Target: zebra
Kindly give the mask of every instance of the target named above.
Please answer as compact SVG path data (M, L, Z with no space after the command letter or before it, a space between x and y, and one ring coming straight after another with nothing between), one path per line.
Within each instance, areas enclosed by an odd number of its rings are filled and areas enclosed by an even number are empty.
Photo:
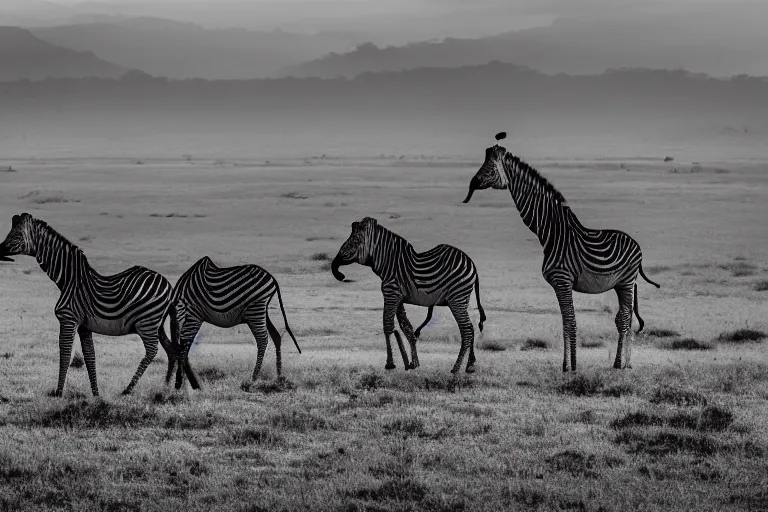
M183 273L173 290L171 301L171 320L172 342L179 355L177 362L187 365L190 348L204 321L224 329L245 323L250 329L257 343L257 361L252 374L253 382L258 378L270 335L274 343L276 352L277 379L282 379L281 336L268 317L268 305L276 293L287 331L300 354L301 350L288 324L279 286L274 277L261 267L253 264L229 267L218 267L209 256L204 256ZM175 387L179 390L183 379L180 365L177 371ZM169 366L166 382L170 381L172 370Z
M359 221L353 222L351 234L340 248L331 265L332 273L337 280L344 281L346 277L339 270L339 266L357 263L370 267L382 281L381 288L384 300L383 322L387 351L386 369L395 369L390 338L394 334L406 370L418 368L419 362L416 347L416 337L406 314L404 303L431 307L423 328L429 320L433 306L449 306L460 330L462 342L457 360L451 372L455 374L459 370L466 352L469 351L466 373L475 372L474 331L468 312L468 305L474 288L480 317L479 328L481 332L486 317L480 301L479 278L475 265L468 255L453 246L442 244L422 253L416 252L412 245L403 238L382 226L374 218L366 217ZM410 364L400 335L394 328L395 316L410 345L412 355Z
M172 286L161 274L143 267L135 266L115 275L101 275L91 267L83 251L42 220L35 218L28 212L13 216L11 230L0 246L0 256L13 262L9 256L20 255L32 256L60 290L61 294L54 311L60 325L59 337L60 359L56 396L62 396L76 331L79 336L93 396L99 396L92 333L113 336L139 334L145 347L145 354L123 394L130 394L157 352L158 341L168 354L169 366L177 356L162 326L169 310ZM184 371L192 373L187 364Z
M615 323L619 335L614 368L622 369L622 346L625 352L625 368L631 368L630 353L630 335L633 308L639 323L639 334L645 324L639 313L636 282L638 273L650 284L661 287L646 276L642 268L642 254L639 244L626 233L616 230L600 230L587 228L581 224L561 193L536 170L497 144L486 149L484 162L470 182L468 194L463 202L468 204L475 190L490 189L508 189L523 221L538 238L544 250L542 270L543 277L554 289L562 315L564 346L563 372L568 372L570 348L570 369L576 372L576 325L572 291L594 294L615 290L620 306L615 318ZM496 135L496 141L504 138L506 134L502 132Z

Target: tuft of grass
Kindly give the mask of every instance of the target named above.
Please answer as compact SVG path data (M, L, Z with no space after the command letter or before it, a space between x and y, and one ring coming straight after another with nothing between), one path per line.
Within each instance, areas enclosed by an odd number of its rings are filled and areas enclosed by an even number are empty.
M582 340L580 344L581 348L600 348L605 346L605 342L602 340L597 339L595 340Z
M478 349L487 351L498 352L505 351L507 347L503 343L499 341L489 340L484 340L478 345Z
M255 382L250 380L246 380L241 383L240 389L248 393L259 392L266 394L276 393L293 390L296 388L294 383L284 378L266 382Z
M227 377L226 373L218 368L212 366L208 366L200 369L196 371L197 375L202 379L209 382L214 382L226 379Z
M715 348L713 344L709 342L700 341L693 338L685 338L681 339L675 339L666 341L660 345L660 348L671 350L711 350Z
M377 373L373 372L369 372L362 375L357 386L358 389L362 389L372 391L384 387L385 382L383 377Z
M328 253L322 252L311 254L310 259L314 261L326 261L330 260L330 257Z
M622 429L640 427L663 426L665 423L665 419L658 415L649 413L642 411L638 411L629 413L612 421L610 425L615 429Z
M549 349L549 344L546 340L535 338L529 338L525 340L520 348L521 351L536 350L545 350Z
M110 403L101 399L93 401L80 399L49 409L45 409L24 419L23 424L30 426L53 428L77 429L127 427L136 427L156 424L157 416L153 408Z
M1 357L5 359L9 359L15 356L13 352L6 352L0 355L0 357Z
M631 384L627 383L620 383L605 388L601 391L603 396L618 398L624 396L629 396L635 394L635 388Z
M768 337L768 334L762 331L750 329L741 329L722 333L718 336L718 341L730 343L738 343L759 342Z
M754 275L757 270L756 266L743 260L737 260L731 263L719 265L718 267L722 269L730 272L733 277L742 277Z
M768 280L761 280L763 281L758 281L754 286L754 290L759 292L768 291Z
M328 429L330 427L328 422L323 418L306 411L294 409L290 411L282 411L270 417L269 422L274 428L278 428L288 430L304 433L304 432Z
M697 427L700 430L715 431L722 431L727 429L733 424L734 418L733 414L730 410L720 407L712 405L703 408L699 416Z
M656 404L667 403L679 406L706 406L708 402L708 398L699 391L671 386L661 386L655 390L654 394L650 397L649 402Z
M191 430L189 429L208 430L220 423L221 418L216 415L212 412L198 411L193 411L183 414L175 414L166 419L163 426L168 429Z
M676 337L680 337L681 335L679 332L671 329L666 329L660 328L662 329L650 329L645 332L647 336L652 337L665 338Z
M425 426L424 421L419 417L412 416L408 417L398 418L382 426L382 432L386 435L400 434L405 437L412 436L417 436L421 437L425 436Z
M298 192L287 192L289 193L284 193L280 196L284 198L295 199L306 199L309 197L304 195L303 195Z
M598 374L593 374L589 375L585 374L579 374L574 377L569 378L566 382L562 383L558 388L560 392L577 396L592 396L600 392L604 386L604 381L602 375Z
M272 447L284 446L286 442L284 437L272 429L265 427L252 427L251 426L234 429L227 434L227 442L230 444L246 446L253 445Z
M674 431L649 431L633 429L620 432L615 439L616 444L627 445L629 453L638 454L643 453L654 456L662 456L684 452L691 453L703 457L710 457L724 450L726 447L710 436L705 434Z
M71 361L70 366L72 368L79 369L83 367L84 367L85 363L83 357L80 353L75 353Z
M594 454L590 454L586 455L579 451L568 450L558 453L547 459L547 463L551 472L566 472L575 477L596 478L600 475L596 470L597 460Z

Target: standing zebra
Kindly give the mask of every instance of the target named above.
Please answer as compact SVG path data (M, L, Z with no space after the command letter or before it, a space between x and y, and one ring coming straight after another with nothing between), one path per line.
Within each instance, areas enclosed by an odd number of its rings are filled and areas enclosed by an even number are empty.
M141 361L135 374L123 394L130 393L156 354L159 341L168 355L170 365L176 357L163 328L163 322L169 310L172 286L161 274L139 266L134 266L118 274L109 276L101 275L90 266L83 252L46 223L27 213L13 216L11 230L0 246L0 256L26 255L35 257L41 268L59 288L61 294L54 311L60 325L59 339L60 357L59 374L56 396L62 395L76 331L79 336L93 395L98 396L93 333L112 336L118 336L135 333L140 336L145 348L145 356ZM191 369L184 367L190 374Z
M619 334L614 368L622 368L622 345L625 351L625 367L630 369L630 335L633 306L639 322L639 332L643 330L644 323L638 312L636 280L638 273L648 282L659 288L657 284L647 278L642 269L642 254L638 243L627 234L616 230L597 230L584 227L573 212L562 194L534 169L498 144L486 149L485 161L471 181L465 203L469 202L475 190L491 188L508 189L525 224L538 238L544 250L542 274L555 291L562 314L564 343L563 371L569 371L569 347L571 370L576 371L576 325L572 294L573 290L593 294L602 293L612 289L616 291L620 307L614 320ZM495 136L498 141L506 136L503 132Z
M339 270L340 266L355 263L371 267L374 273L381 278L384 303L383 322L387 351L386 369L395 369L390 338L394 334L406 369L413 369L419 366L415 336L404 307L405 303L430 307L430 316L433 305L448 306L459 326L462 342L457 360L451 372L456 373L461 366L465 353L469 350L466 372L471 373L475 371L474 332L467 308L474 287L480 316L479 327L481 331L486 317L480 303L478 275L474 263L465 253L454 247L444 244L422 253L417 253L411 244L398 235L379 225L374 218L366 217L361 221L352 223L352 234L342 245L331 266L333 275L341 282L345 277ZM411 347L411 363L409 363L401 337L394 327L395 316Z
M270 273L254 264L222 268L217 266L207 255L191 266L179 279L173 291L171 312L173 345L179 353L178 363L187 364L190 348L203 322L207 322L219 327L226 328L245 323L250 329L257 343L257 360L251 379L256 380L260 371L270 335L275 345L277 374L278 379L282 377L281 352L281 336L268 317L268 306L273 296L277 295L287 331L295 343L297 350L302 353L288 324L278 283ZM180 388L182 383L181 364L176 375L176 389ZM171 367L165 381L170 381Z

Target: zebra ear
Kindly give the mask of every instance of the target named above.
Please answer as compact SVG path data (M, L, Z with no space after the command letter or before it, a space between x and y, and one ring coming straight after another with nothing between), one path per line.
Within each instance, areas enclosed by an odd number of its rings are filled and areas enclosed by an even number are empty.
M503 131L496 134L495 139L498 141L503 139L506 138L506 132L503 132Z
M354 232L355 231L359 229L360 229L360 222L356 221L352 223L351 226Z

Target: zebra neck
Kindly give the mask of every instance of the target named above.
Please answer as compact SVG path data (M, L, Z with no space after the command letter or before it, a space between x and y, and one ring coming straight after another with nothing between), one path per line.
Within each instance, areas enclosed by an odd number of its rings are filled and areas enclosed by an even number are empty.
M80 249L47 225L40 225L38 230L36 260L41 268L57 286L61 291L74 282L80 282L90 275L91 270L84 253Z
M534 170L525 164L518 161L505 162L504 169L507 180L506 184L523 222L537 237L542 246L546 248L552 245L553 241L564 238L571 225L570 218L575 217L559 193L542 177Z
M383 280L386 281L396 277L396 270L399 265L399 261L404 257L408 257L416 252L410 243L398 235L386 229L379 226L375 238L375 246L370 249L371 258L369 262L374 273Z

